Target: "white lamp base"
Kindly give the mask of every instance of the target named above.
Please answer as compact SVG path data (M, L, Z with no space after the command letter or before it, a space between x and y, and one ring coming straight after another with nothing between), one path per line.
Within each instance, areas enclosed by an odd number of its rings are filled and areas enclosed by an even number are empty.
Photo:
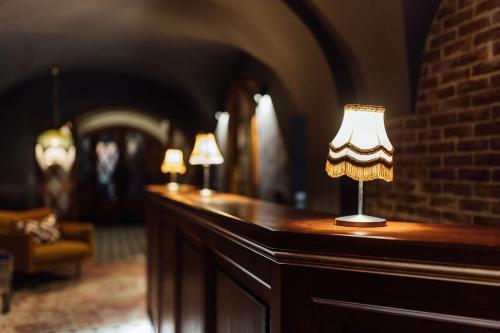
M172 192L177 192L179 188L179 184L176 182L171 182L167 184L167 189Z
M215 192L207 188L205 188L199 191L199 192L201 196L206 197L210 196Z
M359 227L379 227L386 226L386 220L382 218L375 217L362 214L355 215L345 216L335 218L335 224L340 226Z

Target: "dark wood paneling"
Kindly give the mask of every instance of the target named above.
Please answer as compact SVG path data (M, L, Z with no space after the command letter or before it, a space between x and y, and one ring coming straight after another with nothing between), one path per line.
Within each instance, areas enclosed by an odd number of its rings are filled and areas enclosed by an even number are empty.
M369 229L337 227L323 214L296 210L234 195L218 194L208 199L198 197L197 193L182 190L176 194L167 194L162 186L150 195L148 224L148 304L155 326L161 317L163 332L243 332L298 333L337 332L346 333L385 332L488 333L500 329L500 229L457 226L420 225L411 223L390 223L387 228ZM175 330L171 329L172 317L175 323Z
M352 303L332 300L316 299L312 305L314 315L309 332L322 333L370 333L374 332L397 333L403 332L408 333L434 332L447 333L489 333L497 332L500 328L500 323L476 318L454 316L396 308L381 307L369 304Z
M177 270L176 231L174 226L164 222L161 228L162 248L162 258L160 263L161 275L161 302L160 307L161 311L160 324L160 333L175 333L176 303L176 276Z
M185 333L200 333L204 332L205 322L204 323L205 303L205 290L204 285L205 281L203 256L199 249L182 237L180 248L180 272L179 276L180 290L180 295L179 299L180 303L179 316L180 332Z
M216 279L217 281L217 306L216 310L217 324L217 333L262 333L269 332L268 325L267 310L265 306L258 301L235 282L223 273L218 270Z

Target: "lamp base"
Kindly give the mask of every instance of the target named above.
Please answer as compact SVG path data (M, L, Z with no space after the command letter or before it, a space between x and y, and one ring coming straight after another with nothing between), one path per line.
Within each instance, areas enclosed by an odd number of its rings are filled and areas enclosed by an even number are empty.
M207 188L203 188L203 189L199 191L200 195L204 197L208 197L212 195L214 191L211 190Z
M171 182L167 184L167 189L172 192L177 192L179 188L179 184L175 182Z
M381 227L386 226L386 219L370 216L362 214L358 214L356 215L344 216L335 218L335 224L340 226L359 227Z

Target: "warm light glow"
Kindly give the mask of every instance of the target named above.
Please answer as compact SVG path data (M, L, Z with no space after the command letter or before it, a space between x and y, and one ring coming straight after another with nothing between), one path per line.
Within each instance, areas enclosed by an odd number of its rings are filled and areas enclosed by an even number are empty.
M52 129L41 133L37 139L37 143L35 147L35 156L40 168L44 171L50 167L56 165L62 167L64 171L68 172L74 163L76 155L76 150L73 141L72 135L69 127L65 125L59 129Z
M211 133L199 133L196 137L195 145L189 159L189 163L193 165L204 165L221 164L224 160L220 152L215 139L214 135Z
M186 171L186 167L184 163L183 156L183 152L178 149L166 149L164 160L161 166L161 171L164 173L175 173L184 174Z
M383 179L391 182L393 173L392 166L394 149L386 133L384 122L384 108L376 106L352 105L346 105L344 111L344 117L340 128L335 138L331 141L327 165L327 171L330 176L335 177L346 175L356 180L362 180Z

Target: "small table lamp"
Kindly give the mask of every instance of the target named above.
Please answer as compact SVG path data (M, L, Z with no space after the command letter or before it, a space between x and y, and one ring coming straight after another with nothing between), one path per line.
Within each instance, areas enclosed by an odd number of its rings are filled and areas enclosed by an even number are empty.
M161 166L161 171L164 173L170 173L170 183L167 184L167 188L172 191L178 191L177 174L184 174L186 171L186 167L184 163L183 156L183 152L178 149L167 149L165 153L165 157L163 162Z
M192 165L202 165L204 168L204 172L203 189L199 192L203 196L209 196L212 194L212 190L209 189L209 185L210 181L209 179L210 165L215 164L222 164L224 160L220 152L215 139L214 135L211 133L198 133L196 136L195 144L192 152L189 159L189 163Z
M363 181L382 179L388 182L393 181L393 155L394 149L386 133L384 122L384 108L379 106L359 105L346 105L344 109L344 117L339 131L330 144L328 158L326 164L326 173L333 178L345 175L359 182L358 189L358 215L339 217L334 220L337 225L363 227L386 226L386 219L363 215Z

